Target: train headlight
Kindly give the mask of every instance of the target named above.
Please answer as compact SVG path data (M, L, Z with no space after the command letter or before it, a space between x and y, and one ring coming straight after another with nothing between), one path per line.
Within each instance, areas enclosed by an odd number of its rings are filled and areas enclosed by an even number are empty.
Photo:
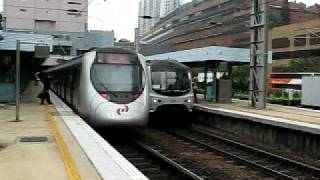
M161 103L162 101L163 100L157 99L153 99L153 103Z

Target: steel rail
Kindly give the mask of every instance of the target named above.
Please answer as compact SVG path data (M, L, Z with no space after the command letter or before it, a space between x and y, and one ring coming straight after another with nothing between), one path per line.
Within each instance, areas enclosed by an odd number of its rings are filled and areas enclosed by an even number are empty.
M143 143L138 141L134 142L141 148L142 148L150 154L154 156L158 159L159 159L166 164L177 170L182 174L187 177L194 180L203 180L203 178L197 175L184 167L171 159L162 154L158 151Z
M277 178L283 179L298 180L299 178L294 177L294 176L283 173L283 171L281 172L266 166L261 165L253 161L244 158L229 152L228 152L222 148L216 147L200 140L190 137L190 134L186 135L180 132L181 133L172 130L168 130L169 133L179 137L190 142L194 144L196 144L212 151L214 151L221 154L233 159L238 160L238 162L251 167L257 170L260 170L267 174L268 174L274 177L279 177ZM287 164L290 163L292 164L294 161L292 160L287 162ZM227 142L231 144L234 141L229 141ZM252 151L257 148L252 148L254 149L249 149ZM255 151L260 153L263 151ZM301 163L296 164L299 165L303 163ZM272 157L276 157L278 156L274 156ZM307 166L304 167L308 167L308 164Z
M302 168L314 171L320 175L320 169L316 167L300 162L290 159L284 157L268 152L264 150L258 149L254 147L241 143L228 139L225 138L212 133L210 131L202 129L195 127L191 127L191 130L197 133L202 134L211 138L219 139L219 140L230 143L237 146L251 151L260 153L260 154L269 156L269 157L283 161L289 164L294 164Z

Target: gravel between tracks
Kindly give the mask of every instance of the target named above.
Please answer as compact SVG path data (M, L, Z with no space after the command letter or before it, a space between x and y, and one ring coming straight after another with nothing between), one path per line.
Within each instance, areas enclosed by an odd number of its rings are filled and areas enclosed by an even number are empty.
M179 140L173 136L155 129L146 129L141 132L145 141L154 144L155 146L159 146L163 149L169 154L178 157L183 160L184 163L191 167L196 167L197 171L202 173L210 179L219 179L223 180L228 179L244 179L248 180L265 179L273 179L271 178L266 178L265 176L258 172L240 165L233 161L225 158L214 153L207 152L207 151L196 146L192 147L184 142Z

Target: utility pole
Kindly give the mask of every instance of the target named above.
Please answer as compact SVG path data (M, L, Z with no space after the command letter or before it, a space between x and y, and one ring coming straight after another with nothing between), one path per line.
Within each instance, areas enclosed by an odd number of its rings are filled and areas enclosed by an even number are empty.
M250 95L249 100L250 106L259 108L260 109L266 109L267 81L267 72L268 50L268 23L267 16L268 4L268 0L251 0L251 40L250 63L250 88L249 86Z

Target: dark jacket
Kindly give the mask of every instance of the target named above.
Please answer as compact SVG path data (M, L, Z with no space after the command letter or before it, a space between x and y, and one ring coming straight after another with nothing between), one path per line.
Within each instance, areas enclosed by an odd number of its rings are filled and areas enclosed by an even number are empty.
M40 79L43 83L44 87L44 91L48 91L50 88L50 77L46 74L40 73L39 77Z

